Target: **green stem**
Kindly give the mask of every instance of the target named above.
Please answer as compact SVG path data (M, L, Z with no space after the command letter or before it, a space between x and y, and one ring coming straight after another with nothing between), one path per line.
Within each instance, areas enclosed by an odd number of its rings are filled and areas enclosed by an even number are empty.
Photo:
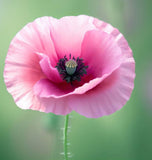
M68 146L67 141L68 127L69 119L69 115L67 115L65 116L65 120L64 133L64 152L65 160L68 160Z

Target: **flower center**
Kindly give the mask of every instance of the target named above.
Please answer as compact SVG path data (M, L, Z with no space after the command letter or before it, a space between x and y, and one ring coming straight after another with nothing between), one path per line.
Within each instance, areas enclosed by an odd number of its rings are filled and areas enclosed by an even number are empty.
M81 77L85 74L87 74L86 68L87 70L88 66L85 66L84 62L83 64L83 59L78 57L76 60L75 57L71 58L71 54L70 53L69 58L68 60L66 56L64 56L64 58L59 59L59 62L58 62L56 67L59 73L63 79L64 80L68 83L70 83L68 82L72 83L72 81L81 81Z
M66 68L66 72L70 75L73 75L75 73L77 65L76 61L69 59L71 60L68 60L65 64Z

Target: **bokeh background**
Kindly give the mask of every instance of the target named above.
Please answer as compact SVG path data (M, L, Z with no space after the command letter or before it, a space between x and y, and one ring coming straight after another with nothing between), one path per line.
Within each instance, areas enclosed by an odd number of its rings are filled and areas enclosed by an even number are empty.
M70 151L72 155L72 160L147 160L152 159L152 1L150 0L42 0L0 0L0 160L63 160L63 155L59 153L63 153L62 142L62 127L64 123L64 117L50 114L41 113L37 111L23 110L19 109L15 104L11 96L7 91L3 79L4 62L10 42L17 32L25 25L29 22L33 21L35 18L48 15L58 18L68 15L74 15L85 14L93 16L110 23L121 31L128 41L132 49L136 63L136 71L135 88L130 99L124 107L119 111L111 115L96 119L88 119L73 112L71 120L71 131L69 135L70 144Z

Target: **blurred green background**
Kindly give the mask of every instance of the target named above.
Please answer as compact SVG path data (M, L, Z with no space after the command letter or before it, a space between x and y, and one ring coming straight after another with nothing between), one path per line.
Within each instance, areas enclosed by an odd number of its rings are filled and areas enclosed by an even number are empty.
M3 76L4 62L10 42L17 32L25 25L29 22L33 21L35 18L48 15L58 18L68 15L74 15L85 14L93 16L110 23L121 31L128 41L132 49L136 63L136 73L135 88L129 101L121 110L109 116L103 117L96 119L88 119L73 112L72 111L71 126L72 124L71 131L69 135L70 144L70 151L72 154L72 160L147 160L152 159L152 43L152 1L150 0L65 0L21 0L0 0L0 160L63 160L63 155L59 153L63 152L62 143L62 130L60 129L63 125L64 121L64 117L27 110L27 111L19 109L15 104L11 96L7 93L5 85L3 81Z

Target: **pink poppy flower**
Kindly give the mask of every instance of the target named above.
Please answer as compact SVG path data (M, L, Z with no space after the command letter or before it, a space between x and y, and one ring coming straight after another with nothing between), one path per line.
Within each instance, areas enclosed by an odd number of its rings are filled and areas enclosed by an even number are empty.
M58 115L65 115L74 110L80 114L90 118L97 118L102 116L111 114L123 107L128 100L134 87L135 69L135 63L130 49L127 42L121 33L117 29L106 23L95 18L83 15L78 16L69 16L58 19L51 17L44 17L36 19L34 22L28 24L20 31L17 34L12 41L9 48L5 63L4 78L9 93L11 93L17 105L23 109L30 109L45 112L52 112Z

